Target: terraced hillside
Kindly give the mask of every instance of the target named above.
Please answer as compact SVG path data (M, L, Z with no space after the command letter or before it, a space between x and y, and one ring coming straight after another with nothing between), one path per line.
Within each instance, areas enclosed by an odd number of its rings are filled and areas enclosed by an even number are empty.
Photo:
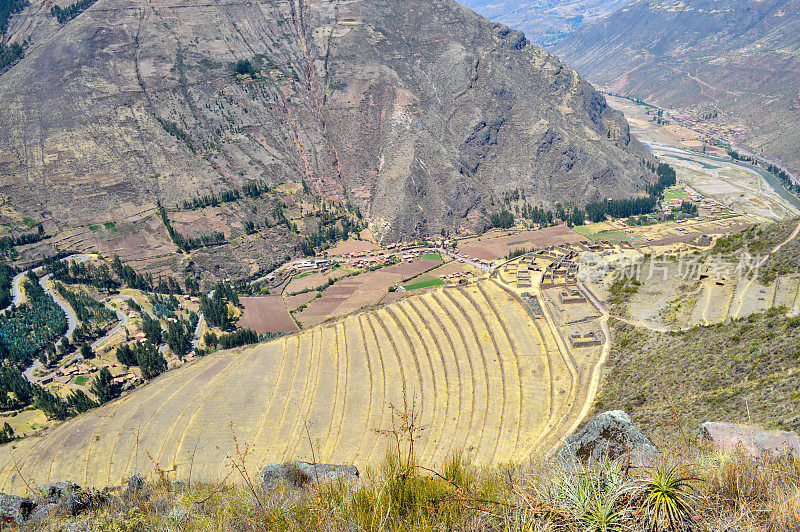
M557 331L543 318L533 318L525 304L494 281L482 280L471 286L440 289L367 312L351 315L279 340L246 349L210 355L193 364L168 373L127 396L85 414L43 435L0 448L0 492L24 492L30 485L65 479L96 487L115 484L134 473L152 471L154 463L182 478L216 479L225 477L236 442L253 446L246 463L251 467L293 459L312 459L311 441L316 461L368 465L382 458L388 441L374 429L391 429L392 405L402 409L404 398L415 410L422 430L415 446L424 465L440 464L449 453L462 452L481 464L515 461L551 450L585 405L587 385ZM597 358L598 348L581 357L580 365Z

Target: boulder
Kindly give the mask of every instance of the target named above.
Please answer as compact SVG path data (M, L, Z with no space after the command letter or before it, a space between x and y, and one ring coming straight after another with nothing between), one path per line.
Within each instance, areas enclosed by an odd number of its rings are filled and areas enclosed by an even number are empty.
M77 515L89 507L89 496L82 489L79 485L68 481L63 481L55 483L42 485L37 492L39 496L35 501L37 511L34 517L39 518L52 513L60 511L69 515Z
M764 430L761 426L756 426L718 422L704 422L700 428L700 435L715 446L727 451L733 451L738 448L750 456L758 456L764 453L774 456L792 455L800 457L800 437L797 432L790 432L774 430Z
M281 464L270 464L264 467L260 472L263 487L269 487L282 482L298 487L302 486L307 482L314 479L325 480L340 478L350 479L359 477L358 469L351 465L317 464L298 461L293 461Z
M633 425L628 415L624 411L616 410L602 413L587 423L580 429L567 437L557 456L559 460L567 464L590 463L605 459L615 460L620 458L630 460L633 465L646 465L652 462L660 453L650 438Z
M36 507L36 503L26 498L0 493L0 519L3 523L21 525L24 521L28 520ZM2 525L0 522L0 529Z

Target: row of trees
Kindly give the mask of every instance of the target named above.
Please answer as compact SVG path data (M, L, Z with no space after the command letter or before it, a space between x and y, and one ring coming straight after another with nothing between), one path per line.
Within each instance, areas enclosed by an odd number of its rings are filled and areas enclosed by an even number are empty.
M621 218L650 213L654 212L663 197L664 190L676 184L677 180L675 170L668 163L660 163L656 166L647 162L648 168L655 172L657 176L657 182L647 188L648 196L644 197L615 200L609 199L598 202L587 204L585 208L587 215L592 222L599 222L605 220L607 216Z
M45 260L44 267L46 272L51 273L54 279L66 284L84 284L96 287L100 290L109 293L113 292L120 286L120 282L114 279L108 265L104 263L97 265L90 262L74 262L70 264L55 257Z
M196 249L220 244L225 242L224 234L220 232L214 232L196 237L188 237L179 233L173 228L165 209L160 205L159 210L163 223L172 241L181 251L186 252Z
M10 20L13 15L22 11L29 4L29 0L2 0L0 3L0 34L5 35ZM25 47L27 46L27 40L22 44L13 43L7 46L0 44L0 71L23 56Z
M12 302L12 295L11 291L13 279L16 274L15 268L3 262L4 263L0 263L0 308L7 308Z
M55 282L56 289L63 299L67 301L75 313L78 320L85 326L100 325L104 325L116 318L116 314L101 303L81 292L75 292L66 288L61 282Z
M493 227L506 229L514 226L514 216L508 209L504 209L499 212L490 214L490 222Z
M264 193L270 190L269 186L262 182L252 181L244 184L241 190L233 189L220 192L218 197L215 193L196 197L190 200L185 200L182 205L183 210L194 210L211 206L218 206L218 204L236 201L243 196L254 198L260 197Z
M46 345L51 344L59 337L63 335L67 328L67 319L62 309L47 295L39 284L38 278L30 271L27 277L22 283L29 300L18 307L13 308L0 318L0 357L18 364L25 364L33 360Z
M242 328L230 333L221 335L219 338L219 344L222 349L229 349L240 346L258 343L260 340L258 333L252 330L246 328Z
M61 8L60 6L56 5L51 8L51 15L56 18L59 23L64 24L73 19L79 15L94 4L98 0L79 0L65 8Z
M44 232L43 226L40 222L37 226L37 231L33 233L28 233L16 236L6 236L0 237L0 254L7 257L14 257L16 253L12 253L14 246L24 245L38 242L49 237Z

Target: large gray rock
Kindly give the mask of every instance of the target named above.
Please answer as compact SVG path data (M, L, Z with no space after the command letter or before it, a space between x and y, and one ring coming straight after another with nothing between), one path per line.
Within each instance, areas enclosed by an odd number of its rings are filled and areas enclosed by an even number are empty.
M54 512L65 513L68 515L77 515L88 508L90 503L90 496L82 490L81 486L69 481L60 481L60 482L44 485L39 488L37 492L38 496L35 501L36 507L36 513L30 517L38 518Z
M765 453L775 456L781 456L791 454L800 458L800 435L796 432L787 432L775 430L765 430L761 427L721 422L706 422L701 425L700 432L702 437L719 448L729 451L740 449L751 456L758 456Z
M629 459L633 465L646 465L659 455L659 450L649 438L633 425L628 415L624 411L617 410L601 413L576 432L567 437L564 444L558 453L558 459L563 462L572 464L581 463L590 463L605 459L615 460L620 458Z
M0 493L0 521L4 523L20 525L29 518L36 507L36 503L26 498Z
M339 478L352 479L359 477L358 469L352 465L316 464L298 461L292 461L281 464L270 464L264 467L260 472L262 480L262 486L267 487L273 486L278 483L285 483L299 487L316 478L320 480L326 480Z

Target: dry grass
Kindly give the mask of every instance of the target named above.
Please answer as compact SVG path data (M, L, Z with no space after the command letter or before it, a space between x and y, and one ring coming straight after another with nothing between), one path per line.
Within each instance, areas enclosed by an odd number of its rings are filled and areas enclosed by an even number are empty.
M225 464L231 475L219 484L170 482L169 475L153 461L152 480L132 495L112 490L84 496L89 503L81 516L68 517L55 514L28 527L32 530L82 530L115 531L151 530L178 531L232 530L241 531L274 530L289 531L428 530L522 532L699 531L790 532L800 528L800 462L791 457L751 457L688 444L682 435L650 465L643 467L621 460L573 466L550 460L519 466L478 468L458 454L450 455L438 471L419 466L415 454L420 427L415 407L404 395L402 410L393 408L391 429L376 431L387 439L386 456L379 467L367 470L360 478L318 479L297 470L301 478L263 488L245 465L251 448L232 432L236 450Z
M629 413L633 421L657 439L670 439L672 427L663 424L662 420L672 418L670 409L666 402L668 395L674 399L681 423L691 435L703 421L723 421L761 424L766 427L793 430L800 428L800 413L797 409L800 341L800 320L785 317L785 310L771 309L765 313L706 327L698 326L686 332L674 333L657 333L618 323L614 327L614 340L596 409L620 408Z
M671 455L652 469L638 469L619 462L608 462L572 469L548 462L519 467L480 469L454 455L438 471L419 468L407 446L399 453L391 446L382 465L353 481L338 479L275 486L265 491L244 481L219 484L170 485L158 471L137 495L106 494L102 502L78 517L52 516L46 521L28 525L33 530L95 530L102 531L153 530L182 531L227 530L318 530L345 531L368 530L424 530L551 531L555 532L680 530L789 532L800 528L800 463L791 459L759 458L698 448ZM658 510L652 501L682 501L673 514Z

